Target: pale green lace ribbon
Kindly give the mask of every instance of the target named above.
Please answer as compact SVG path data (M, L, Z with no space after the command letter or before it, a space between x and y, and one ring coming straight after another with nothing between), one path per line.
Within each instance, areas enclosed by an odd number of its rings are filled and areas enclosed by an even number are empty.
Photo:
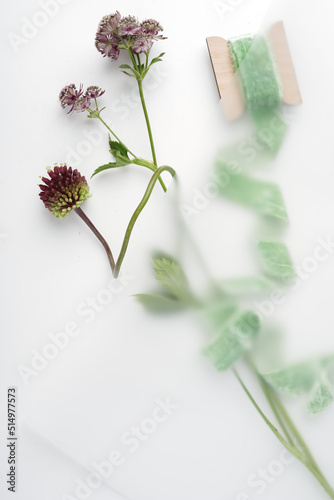
M259 35L252 35L228 41L230 52L234 68L239 77L241 84L246 105L254 121L259 137L269 148L273 153L277 152L283 140L286 129L286 125L281 115L280 110L282 99L280 77L269 44L263 36Z

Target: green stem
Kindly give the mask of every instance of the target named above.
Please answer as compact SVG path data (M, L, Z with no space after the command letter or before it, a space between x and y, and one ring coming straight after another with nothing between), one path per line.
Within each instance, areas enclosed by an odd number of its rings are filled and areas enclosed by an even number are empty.
M297 428L287 412L279 398L273 389L267 384L273 400L277 408L285 422L294 436L296 442L299 446L303 454L307 457L308 461L312 464L313 468L318 471L319 474L323 475L316 461Z
M129 149L118 137L111 129L107 124L101 117L102 116L97 116L97 117L109 131L120 144L124 146L131 155L135 158L136 158L136 154L135 156Z
M270 389L268 385L258 373L256 373L257 377L262 389L265 396L273 412L277 419L277 420L280 425L287 440L291 446L294 446L294 442L293 438L292 438L287 426L283 419L275 402L273 399Z
M131 163L135 164L133 165L138 165L141 167L145 167L153 171L151 172L155 172L157 171L157 167L151 161L145 160L142 158L135 158ZM159 178L160 180L160 177Z
M141 212L147 203L149 199L155 184L158 179L160 175L163 171L168 171L173 178L175 174L175 170L168 166L163 166L158 168L152 176L144 195L142 199L131 218L126 231L123 241L122 247L118 258L116 264L114 274L115 278L118 276L128 245L131 234L136 221Z
M253 362L250 357L247 357L247 361L257 378L266 397L286 436L289 441L293 446L296 442L299 446L301 451L312 465L315 470L322 474L320 468L293 421L292 420L274 389L268 384L257 370ZM294 437L295 441L291 438L290 431Z
M154 144L152 132L148 115L147 109L143 92L142 80L137 80L141 102L145 118L147 128L148 132L151 149L152 152L153 162L156 166L158 166L157 161ZM164 191L165 193L166 191L166 187L162 179L160 178L159 177L159 181Z
M157 161L154 144L152 132L148 115L147 109L143 92L142 80L137 80L138 84L139 92L143 110L146 122L149 137L152 154L154 164L157 166Z
M158 171L157 170L157 167L151 162L143 159L137 157L130 163L145 167L154 172Z
M157 171L157 166L151 162L144 160L141 158L136 157L132 162L134 164L141 166L143 166L155 172ZM158 179L165 193L167 190L167 189L160 176L159 179Z
M155 151L152 133L151 129L147 110L143 93L142 82L141 77L136 77L138 84L141 101L145 117L147 127L149 136L152 153L153 158L153 162L157 168L158 167ZM139 54L134 54L131 48L126 45L124 41L123 42L131 60L134 68L138 75L141 75L140 68L141 62ZM159 182L165 193L167 191L166 187L162 179L159 176ZM146 53L146 62L149 55ZM135 56L137 57L138 65L137 65Z
M117 140L119 143L123 145L134 158L134 159L131 163L146 167L153 171L157 171L157 167L156 165L152 163L136 157L136 155L130 151L127 147L116 135L110 128L104 120L99 116L98 117L99 119L106 127ZM161 178L159 176L159 181L165 193L167 189L163 182Z
M147 51L145 54L146 57L145 62L145 71L148 67L149 57L149 52L151 51Z
M126 49L130 57L133 64L135 70L138 71L139 67L138 69L134 56L132 49L130 47L126 47Z
M140 71L141 62L140 55L138 54L136 54L138 64L138 68Z
M258 412L267 425L286 449L293 455L302 463L303 463L312 474L318 481L324 489L328 494L330 498L334 499L334 491L328 483L322 474L322 473L315 469L306 456L301 453L296 447L287 442L277 429L270 421L263 412L254 399L243 382L241 378L235 369L232 369L235 375L243 389L255 408Z

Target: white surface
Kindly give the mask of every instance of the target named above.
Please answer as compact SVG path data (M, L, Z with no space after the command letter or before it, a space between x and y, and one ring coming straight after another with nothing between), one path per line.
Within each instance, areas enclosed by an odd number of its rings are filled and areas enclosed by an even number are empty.
M89 178L95 167L109 159L103 136L77 159L73 158L96 125L81 115L69 116L61 110L57 98L62 85L73 82L105 87L105 115L113 122L116 132L132 149L149 158L150 153L140 106L133 101L134 83L118 70L118 65L100 57L93 44L99 18L117 9L122 13L159 19L169 40L155 44L154 53L167 52L146 94L160 164L171 164L178 172L183 202L190 204L195 192L207 182L217 150L239 135L238 125L225 124L204 38L215 34L227 37L251 32L279 18L284 20L304 102L303 106L293 111L289 135L274 165L262 175L281 184L291 222L285 238L297 264L312 253L319 237L334 235L333 121L332 2L280 1L271 6L270 0L161 2L124 0L118 5L105 1L68 0L14 52L8 38L10 32L21 36L26 20L38 22L42 2L20 0L6 5L6 16L1 20L3 67L2 85L3 113L1 188L1 262L3 293L1 368L1 434L5 433L6 386L17 385L19 394L18 490L16 500L56 500L75 497L75 485L92 471L92 462L106 460L112 450L120 450L125 462L90 497L99 500L232 500L327 499L325 492L297 462L285 466L260 489L248 483L250 477L280 458L281 448L253 410L230 373L218 376L200 353L206 336L194 319L184 316L148 317L131 296L155 288L149 257L155 248L174 254L179 243L173 210L175 191L173 185L165 197L158 187L136 226L124 264L125 277L119 286L112 281L103 249L74 214L62 221L54 220L38 199L37 179L52 162L69 161ZM333 349L333 302L334 260L330 257L277 314L287 338L286 354L293 358ZM252 264L246 256L258 217L221 200L215 200L188 224L212 272L217 278L248 271ZM149 178L144 170L129 169L96 177L90 183L93 196L84 209L115 249L119 248L127 222ZM333 480L333 407L313 420L305 416L299 404L287 403L328 477ZM50 341L49 333L61 332L73 321L81 331L27 386L18 375L18 366L31 364L33 348L40 352ZM133 454L121 441L122 434L152 415L158 401L168 398L179 406ZM115 290L112 301L90 317L80 315L89 298L102 297L108 283ZM1 440L1 498L11 498L5 486L6 450ZM187 269L194 283L202 284L189 254ZM262 398L252 378L249 383L260 402Z

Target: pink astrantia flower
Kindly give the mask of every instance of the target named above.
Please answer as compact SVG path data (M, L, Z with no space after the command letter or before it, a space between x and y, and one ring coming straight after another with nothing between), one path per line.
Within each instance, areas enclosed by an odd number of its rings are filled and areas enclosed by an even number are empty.
M71 113L75 110L75 106L77 101L82 95L83 94L82 85L80 85L79 89L76 89L76 85L75 84L71 84L66 86L60 91L59 98L61 105L64 109L68 106L70 108L68 112L69 113Z
M129 36L133 36L137 34L141 29L139 24L137 20L134 16L126 16L121 19L119 26L117 31L119 36L125 37Z
M97 49L104 57L108 57L115 61L119 58L119 47L122 43L121 39L117 35L119 26L121 19L120 13L117 10L115 14L107 15L103 17L99 24L95 39L95 45Z
M83 87L81 83L78 91L75 84L70 84L62 89L59 95L59 99L62 107L64 108L69 107L68 113L79 112L83 112L89 108L91 103L91 99L96 99L104 94L104 90L97 86L89 86L85 92L83 92Z
M117 10L115 14L113 14L104 16L101 20L98 27L98 32L102 35L110 35L116 33L120 23L121 19L121 15Z
M95 99L101 96L106 92L99 87L97 86L89 86L84 94L88 97Z
M95 41L95 45L97 49L104 57L108 57L114 61L117 61L120 53L119 44L120 46L121 40L114 35L108 34L110 35L105 35L97 32Z
M161 40L166 38L159 34L163 29L159 22L153 19L147 19L140 23L137 20L134 16L127 16L122 18L118 11L114 14L108 15L103 17L99 24L95 39L95 45L97 49L104 57L108 57L116 62L120 53L120 49L132 49L134 53L148 52L152 47L155 40Z
M152 47L153 45L153 41L152 37L142 35L137 37L136 37L131 46L133 52L138 54L141 53L149 51Z
M91 103L91 97L85 94L77 99L74 105L74 111L79 112L83 112L88 109Z
M153 37L157 37L158 33L161 31L163 31L163 27L161 26L159 22L153 19L148 19L142 22L141 21L140 27L142 28L142 32L147 35L149 35ZM159 34L158 38L163 39L167 38L160 35Z

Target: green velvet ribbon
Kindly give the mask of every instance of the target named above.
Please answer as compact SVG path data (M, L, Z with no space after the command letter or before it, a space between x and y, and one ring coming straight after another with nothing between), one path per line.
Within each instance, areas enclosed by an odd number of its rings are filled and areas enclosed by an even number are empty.
M255 124L257 131L259 137L273 153L276 153L281 145L286 131L286 125L280 112L282 101L281 89L282 87L274 59L267 41L262 35L251 35L228 41L231 56L235 71L238 75L240 80L246 105L249 110Z

